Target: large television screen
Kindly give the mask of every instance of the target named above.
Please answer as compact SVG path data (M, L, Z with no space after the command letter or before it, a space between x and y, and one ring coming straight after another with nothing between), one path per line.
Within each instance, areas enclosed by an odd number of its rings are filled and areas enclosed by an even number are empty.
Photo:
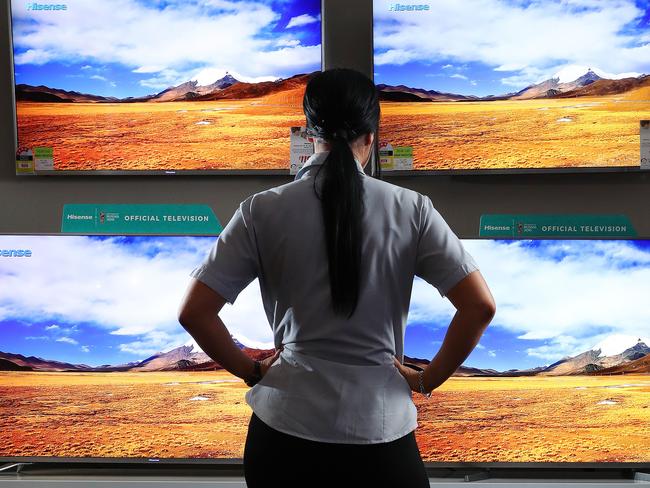
M200 263L215 239L208 237L170 237L0 236L0 405L0 458L215 460L241 459L250 411L244 399L247 386L208 358L178 324L175 314L193 268ZM428 399L414 394L420 423L416 435L424 460L430 463L649 463L650 337L650 241L535 241L467 240L463 242L478 262L498 302L498 313L474 352L452 378ZM436 353L454 310L427 282L415 280L406 330L406 361L422 365ZM262 307L258 283L254 281L222 315L239 346L252 357L260 358L272 352L272 334Z
M382 98L382 139L393 146L413 147L414 169L434 171L530 171L543 170L566 171L588 168L600 170L604 168L640 167L640 121L650 114L650 5L646 0L588 1L435 0L397 4L391 0L374 0L374 73Z
M11 0L12 14L18 151L34 153L34 148L47 148L53 152L53 167L45 170L58 172L97 171L108 172L245 171L288 170L290 126L305 125L300 102L309 75L321 69L321 0L194 0L184 1L118 0L113 1L73 0L51 3Z

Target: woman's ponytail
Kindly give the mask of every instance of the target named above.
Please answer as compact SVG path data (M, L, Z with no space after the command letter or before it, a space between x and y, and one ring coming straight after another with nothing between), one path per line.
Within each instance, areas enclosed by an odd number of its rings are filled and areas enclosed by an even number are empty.
M361 228L363 212L363 190L361 176L349 144L345 138L337 136L332 139L330 153L323 168L324 172L321 194L321 198L329 266L330 284L333 306L336 313L350 317L354 313L358 300L360 284L361 247L362 233Z
M333 309L338 314L349 318L354 314L359 298L361 279L361 259L363 208L363 185L362 176L349 144L360 136L376 132L379 119L379 104L375 86L367 77L353 70L335 69L317 74L308 84L303 103L309 131L316 137L330 144L330 152L323 165L322 185L318 194L321 200L324 223Z

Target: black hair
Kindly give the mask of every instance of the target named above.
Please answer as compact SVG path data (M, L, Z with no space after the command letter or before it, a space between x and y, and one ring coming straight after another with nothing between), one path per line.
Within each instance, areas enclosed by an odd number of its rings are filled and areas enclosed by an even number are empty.
M332 303L335 313L349 318L353 315L358 303L360 285L363 203L363 189L362 178L349 143L363 135L377 133L380 111L377 89L371 80L359 72L348 69L331 69L317 74L308 82L303 101L308 131L312 136L330 143L330 152L321 168L324 172L320 194L316 190L316 177L314 181L314 188L321 201L324 222Z

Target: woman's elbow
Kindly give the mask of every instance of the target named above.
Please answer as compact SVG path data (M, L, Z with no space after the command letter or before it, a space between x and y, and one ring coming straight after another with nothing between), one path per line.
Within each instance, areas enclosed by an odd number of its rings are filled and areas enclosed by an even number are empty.
M466 315L467 317L471 317L471 321L477 328L482 330L486 328L496 314L496 305L494 301L491 297L486 297L466 304L458 309L459 312Z
M484 327L487 327L494 317L496 313L496 304L493 298L491 297L483 300L476 306L476 312L481 321L484 325Z
M191 329L191 325L193 322L193 313L190 307L185 304L183 304L178 311L177 317L178 321L183 328L188 331Z

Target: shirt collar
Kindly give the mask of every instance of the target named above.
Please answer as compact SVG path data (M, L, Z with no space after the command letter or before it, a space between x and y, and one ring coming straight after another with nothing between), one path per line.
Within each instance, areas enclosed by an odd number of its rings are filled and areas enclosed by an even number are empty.
M306 162L303 166L297 173L294 180L299 180L306 176L309 171L314 168L320 167L324 164L325 160L329 154L329 151L324 151L322 152L314 153ZM363 168L359 162L355 159L359 172L365 174Z

